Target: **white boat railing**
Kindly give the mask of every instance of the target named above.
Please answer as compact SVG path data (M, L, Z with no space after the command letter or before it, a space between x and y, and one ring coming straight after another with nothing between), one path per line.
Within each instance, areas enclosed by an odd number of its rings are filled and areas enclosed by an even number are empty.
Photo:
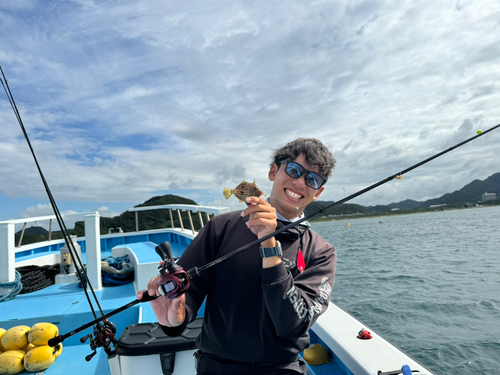
M166 205L147 206L141 207L137 207L131 208L126 211L131 212L135 212L135 218L136 232L140 231L139 230L139 226L138 213L142 211L165 209L169 210L170 219L171 223L171 227L174 228L174 220L172 210L176 210L178 215L179 220L182 230L184 230L184 225L181 214L181 211L187 211L190 224L191 230L194 235L195 232L191 212L198 214L202 229L204 225L202 214L203 211L206 215L206 220L209 222L211 213L215 216L224 213L229 212L229 207L216 207L195 205L179 204L170 204Z
M50 216L46 216L30 218L9 220L0 222L0 283L14 282L15 278L15 261L16 253L25 251L41 245L39 243L34 245L20 246L15 246L15 224L23 224L24 229L28 223L45 221L49 220L50 224L56 218L54 214ZM101 280L100 253L100 216L98 211L91 212L68 214L62 214L63 219L69 217L74 218L82 217L84 221L85 231L85 238L87 254L87 265L90 265L87 275L91 283L96 286L96 290L100 290L102 286ZM57 240L57 242L63 242L63 240ZM55 242L49 240L48 242Z
M0 283L6 283L15 281L15 262L16 254L52 245L63 245L64 239L52 240L52 221L56 219L55 215L0 221ZM102 286L101 275L101 249L100 216L98 211L80 213L62 214L63 218L77 219L82 218L84 221L85 235L84 239L85 243L87 270L87 275L95 290L100 290ZM142 211L165 209L169 210L172 228L180 233L184 233L189 236L182 220L181 211L187 211L191 229L192 235L196 235L191 212L198 214L201 226L210 220L210 214L215 216L231 211L226 207L219 207L179 204L138 207L128 209L129 212L135 212L136 221L135 226L136 232L104 235L103 237L127 236L139 232L138 213ZM49 221L49 240L21 246L23 236L28 223L39 223L45 221ZM16 245L15 241L15 225L23 225L20 239ZM177 211L181 229L174 227L173 210ZM206 221L203 220L202 213L206 214Z
M45 221L49 221L48 241L52 241L52 222L56 219L55 215L49 215L47 216L43 216L30 218L16 219L4 221L0 221L0 225L9 223L15 225L19 224L23 224L23 228L20 237L16 246L18 248L20 248L23 240L26 228L28 223L40 223ZM83 219L86 215L96 214L96 210L91 212L75 213L71 213L61 214L63 219L68 218L76 219L81 218Z

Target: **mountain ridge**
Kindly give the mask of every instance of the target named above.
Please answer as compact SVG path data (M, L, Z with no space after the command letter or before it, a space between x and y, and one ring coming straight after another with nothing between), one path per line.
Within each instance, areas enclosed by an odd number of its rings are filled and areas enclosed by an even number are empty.
M347 203L327 209L322 215L326 216L375 215L390 213L397 211L411 212L413 210L424 210L436 205L445 205L451 208L460 208L473 206L480 202L484 193L496 193L498 199L489 203L500 204L500 171L483 180L474 180L460 189L437 198L429 199L425 201L417 201L410 199L391 203L387 205L364 206L354 203ZM171 226L169 210L156 210L154 211L143 211L138 215L139 223L139 230L144 230L162 228ZM126 211L121 214L112 218L100 217L100 227L102 235L108 233L110 228L120 228L126 232L135 231L135 213ZM140 207L173 204L198 204L190 199L175 195L168 194L161 196L155 196L134 207ZM43 227L31 227L26 229L23 238L23 244L41 241L48 239L48 233ZM316 201L311 203L306 207L304 212L306 216L316 212L335 202L333 201ZM75 222L75 228L69 230L70 234L84 236L84 221ZM195 214L192 218L195 228L200 228L199 217ZM53 231L52 239L62 238L61 231ZM182 219L184 223L188 223L189 219L186 212L182 212ZM22 231L17 231L15 238L17 244ZM174 222L179 220L174 217Z
M481 196L485 193L495 193L498 201L500 198L500 172L497 172L483 180L476 179L466 185L460 189L451 193L447 193L437 198L433 198L423 201L419 201L408 199L398 202L394 202L387 205L364 206L353 203L348 203L326 210L325 215L367 214L380 213L397 210L409 210L424 209L441 205L469 207L483 201ZM334 201L316 201L307 206L305 212L306 216L326 206L334 203Z

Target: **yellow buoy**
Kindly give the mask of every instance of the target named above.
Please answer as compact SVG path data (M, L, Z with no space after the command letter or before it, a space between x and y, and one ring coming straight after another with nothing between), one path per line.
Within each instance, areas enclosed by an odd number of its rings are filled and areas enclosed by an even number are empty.
M24 370L23 359L26 353L22 350L8 350L0 355L0 374L4 375L8 375L17 374Z
M5 329L1 328L0 329L0 354L4 351L3 347L1 343L1 339L5 333L6 331Z
M1 339L2 347L3 345L4 350L19 350L17 349L25 350L28 344L27 334L30 330L29 326L20 325L20 326L13 327L7 330L4 334Z
M326 350L322 345L318 344L312 344L308 348L304 350L303 355L304 360L310 365L321 365L327 363L332 363L332 361L328 354Z
M47 345L49 340L57 336L59 332L58 327L52 323L48 323L40 322L42 323L37 323L31 327L28 337L29 342L37 346Z
M351 224L349 223L347 225L349 228Z
M63 350L63 346L62 343L60 343L54 347L56 350L55 354L54 354L56 359L60 356Z
M44 370L51 366L54 362L56 357L54 356L55 350L54 348L46 345L40 346L34 348L27 353L24 359L24 366L27 371L39 371Z

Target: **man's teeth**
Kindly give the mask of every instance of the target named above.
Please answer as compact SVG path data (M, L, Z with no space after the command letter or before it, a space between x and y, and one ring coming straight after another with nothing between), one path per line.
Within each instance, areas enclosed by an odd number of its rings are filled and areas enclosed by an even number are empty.
M302 197L302 195L297 194L287 189L285 189L286 194L292 198L297 199L303 198Z

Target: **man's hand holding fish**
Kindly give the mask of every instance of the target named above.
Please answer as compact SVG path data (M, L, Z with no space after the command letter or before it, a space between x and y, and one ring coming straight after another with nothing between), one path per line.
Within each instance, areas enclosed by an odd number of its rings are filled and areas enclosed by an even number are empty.
M245 217L249 215L249 219L246 224L249 229L259 238L261 238L275 231L277 226L277 218L276 209L269 204L264 198L258 197L248 197L245 201L249 206L241 212L241 216ZM264 258L263 259L262 267L265 268L271 267L281 263L281 258L277 256ZM261 243L261 247L276 247L276 241L274 237L273 237Z

